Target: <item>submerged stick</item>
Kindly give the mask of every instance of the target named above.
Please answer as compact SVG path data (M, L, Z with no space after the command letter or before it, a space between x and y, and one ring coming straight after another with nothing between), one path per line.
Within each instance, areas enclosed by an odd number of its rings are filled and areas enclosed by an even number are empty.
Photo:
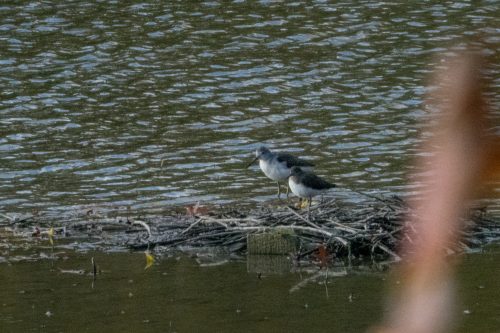
M94 281L96 279L97 271L97 267L93 256L91 259L92 267L92 271Z

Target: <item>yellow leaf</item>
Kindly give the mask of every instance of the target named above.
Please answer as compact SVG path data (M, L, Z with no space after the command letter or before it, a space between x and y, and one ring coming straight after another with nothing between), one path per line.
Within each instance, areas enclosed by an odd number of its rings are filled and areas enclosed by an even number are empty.
M54 244L53 236L54 234L54 230L52 226L48 231L47 233L49 238L49 242L51 245L52 247Z
M303 209L308 207L309 203L308 199L303 199L300 205L300 209Z
M145 253L146 259L146 264L145 269L147 269L152 266L154 262L154 257L148 252L150 251L146 251Z

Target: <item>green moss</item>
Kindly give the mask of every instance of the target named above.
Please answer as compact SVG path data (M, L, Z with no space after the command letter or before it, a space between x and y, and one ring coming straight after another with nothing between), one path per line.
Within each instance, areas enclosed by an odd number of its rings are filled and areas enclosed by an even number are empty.
M251 234L247 235L247 246L248 254L282 255L292 253L296 251L297 243L294 232L290 230L277 230L271 232Z

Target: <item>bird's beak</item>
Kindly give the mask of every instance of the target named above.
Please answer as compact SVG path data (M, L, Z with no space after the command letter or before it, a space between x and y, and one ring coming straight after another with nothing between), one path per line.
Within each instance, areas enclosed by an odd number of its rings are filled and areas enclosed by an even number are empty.
M255 161L259 159L259 156L255 157L246 167L247 168L249 168Z

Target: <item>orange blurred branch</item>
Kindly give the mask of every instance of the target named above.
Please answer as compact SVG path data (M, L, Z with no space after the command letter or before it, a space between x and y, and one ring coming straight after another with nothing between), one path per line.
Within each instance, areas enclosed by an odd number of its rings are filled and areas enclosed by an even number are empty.
M457 242L458 233L463 226L460 222L467 208L468 202L475 196L483 183L497 178L500 170L500 149L499 139L486 134L490 126L487 107L482 94L484 87L481 70L484 66L483 61L478 52L467 52L449 60L445 70L438 72L434 81L439 87L431 99L438 102L439 119L432 131L433 137L425 143L422 148L426 153L417 161L420 171L416 179L419 184L423 184L424 197L411 201L410 205L415 213L409 217L407 223L410 227L406 230L414 241L403 244L401 249L405 256L405 261L399 268L396 276L401 282L400 288L394 292L386 325L374 330L378 332L433 333L446 331L450 324L453 300L453 290L452 271L443 248Z

